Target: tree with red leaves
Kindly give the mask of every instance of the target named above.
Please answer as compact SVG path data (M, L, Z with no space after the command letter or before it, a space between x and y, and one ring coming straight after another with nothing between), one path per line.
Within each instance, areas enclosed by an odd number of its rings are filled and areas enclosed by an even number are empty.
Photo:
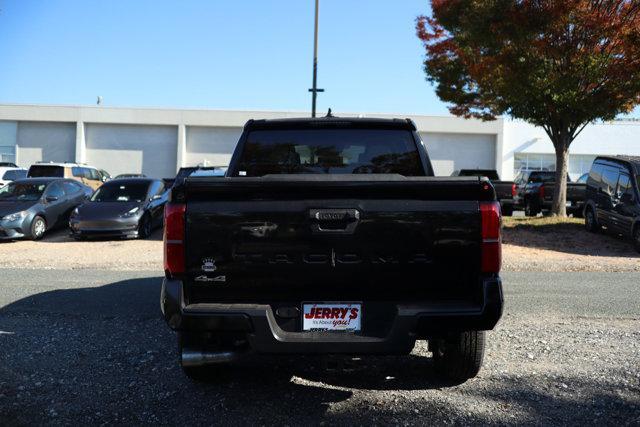
M568 152L570 145L587 124L600 120L611 120L620 114L629 112L640 103L640 0L432 0L432 17L420 16L417 20L417 33L427 51L424 66L428 81L435 85L437 94L442 100L451 104L450 110L454 115L491 120L502 114L527 121L544 129L554 145L556 153L556 183L552 208L552 215L565 216Z

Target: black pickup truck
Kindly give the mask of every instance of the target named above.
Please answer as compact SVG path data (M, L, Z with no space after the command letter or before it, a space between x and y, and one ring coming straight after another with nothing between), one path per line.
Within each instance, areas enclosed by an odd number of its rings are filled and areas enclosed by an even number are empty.
M516 184L512 181L502 181L499 176L497 170L487 169L461 169L453 172L452 176L470 176L487 177L491 182L495 190L497 199L500 203L503 216L511 216L513 212L513 199L516 194Z
M459 382L476 375L482 363L486 330L494 328L502 313L500 210L493 187L485 177L433 177L432 166L414 124L409 120L322 118L248 121L224 178L190 176L174 186L165 212L164 259L165 276L161 294L161 307L168 325L178 332L182 367L186 374L197 380L213 366L231 362L248 353L410 354L417 340L428 340L437 373Z
M515 207L524 210L526 216L534 216L551 209L555 187L556 172L552 171L531 171L529 172L522 172L517 175L515 181L517 187L516 194L514 199ZM582 216L586 194L586 173L576 182L571 182L570 176L567 176L567 190L566 199L567 203L566 208L568 214L573 214L574 217Z

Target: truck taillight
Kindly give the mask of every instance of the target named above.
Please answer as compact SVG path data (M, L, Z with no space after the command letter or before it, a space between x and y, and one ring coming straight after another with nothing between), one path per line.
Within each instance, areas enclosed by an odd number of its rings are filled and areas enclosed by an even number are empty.
M513 183L511 189L512 196L515 197L517 193L517 187L515 183Z
M501 214L499 202L480 202L481 224L481 235L482 239L481 246L481 269L483 273L499 273L501 266Z
M539 197L542 201L545 197L545 186L543 185L541 185L539 189Z
M185 220L186 204L166 204L164 212L164 234L163 238L164 244L164 268L166 273L171 276L175 274L184 273L185 269L185 252L184 248Z

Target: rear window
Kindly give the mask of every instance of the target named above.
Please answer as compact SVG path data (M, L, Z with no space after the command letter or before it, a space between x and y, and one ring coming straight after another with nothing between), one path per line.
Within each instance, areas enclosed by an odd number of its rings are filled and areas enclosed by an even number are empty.
M64 177L64 167L60 166L42 165L36 165L29 168L28 176L31 177L60 177L60 178Z
M543 172L539 173L532 173L529 178L529 182L538 183L542 183L551 182L555 181L556 176L556 172Z
M421 176L425 175L413 135L410 131L400 130L334 129L302 129L300 130L270 130L254 131L249 133L236 172L236 176L263 176L269 174L376 174L395 173L407 176Z
M461 170L459 174L459 176L469 176L486 177L490 180L494 181L498 181L499 179L497 172L494 170Z
M6 171L2 178L4 180L9 181L13 181L27 177L26 176L26 170L8 170L10 171Z

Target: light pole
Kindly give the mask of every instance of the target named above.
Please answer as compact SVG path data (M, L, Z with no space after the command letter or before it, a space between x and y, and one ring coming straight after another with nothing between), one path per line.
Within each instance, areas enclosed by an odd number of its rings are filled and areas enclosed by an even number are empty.
M324 89L317 89L317 66L318 36L318 27L319 5L319 0L315 0L315 17L314 40L314 47L313 70L313 78L312 89L309 89L309 92L312 92L312 111L311 116L316 118L316 108L317 92L324 92Z

